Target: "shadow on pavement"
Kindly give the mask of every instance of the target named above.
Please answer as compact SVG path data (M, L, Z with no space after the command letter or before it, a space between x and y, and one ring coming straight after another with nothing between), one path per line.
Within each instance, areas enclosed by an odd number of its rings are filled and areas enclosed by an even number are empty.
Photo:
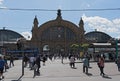
M90 73L86 73L87 76L92 76L92 74Z
M13 81L22 81L20 80L10 80Z
M13 81L21 81L21 78L24 76L22 75L16 80L10 80Z
M76 67L72 67L72 69L78 69Z
M106 75L105 75L101 77L108 79L112 79L112 78Z

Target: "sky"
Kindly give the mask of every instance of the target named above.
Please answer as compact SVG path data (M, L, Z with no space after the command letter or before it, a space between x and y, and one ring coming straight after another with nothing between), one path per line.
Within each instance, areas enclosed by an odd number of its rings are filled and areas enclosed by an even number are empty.
M0 0L0 28L1 30L4 26L7 29L15 31L19 33L25 37L26 39L30 39L31 38L31 31L33 24L34 17L37 16L39 22L39 26L44 23L48 21L56 19L57 15L57 10L60 9L61 9L62 17L64 20L67 20L77 25L78 25L81 18L81 16L84 22L84 26L86 33L90 32L95 31L95 28L98 31L104 32L114 38L120 38L120 0ZM29 11L25 10L9 10L12 9L37 9L54 10L52 11L37 11L33 10ZM118 9L116 10L112 10L90 11L84 11L84 9ZM70 11L72 10L81 10L79 11ZM64 11L66 10L71 10L69 11ZM30 35L30 38L27 37L29 37Z

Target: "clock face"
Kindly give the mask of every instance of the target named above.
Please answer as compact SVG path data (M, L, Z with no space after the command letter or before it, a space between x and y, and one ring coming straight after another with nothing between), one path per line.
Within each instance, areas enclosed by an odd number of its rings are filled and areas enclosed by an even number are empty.
M53 27L53 31L50 33L52 33L52 37L54 37L56 39L60 39L64 38L64 34L65 32L64 31L64 27Z
M55 31L59 32L64 31L64 27L53 27L52 30Z

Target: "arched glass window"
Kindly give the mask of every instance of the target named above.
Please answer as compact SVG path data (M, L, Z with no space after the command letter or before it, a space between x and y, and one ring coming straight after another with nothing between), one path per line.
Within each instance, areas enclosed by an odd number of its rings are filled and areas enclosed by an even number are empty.
M94 32L90 32L86 34L85 33L85 38L88 40L93 40L99 43L104 43L109 42L107 41L111 39L111 37L107 34L102 32L96 31L92 31Z
M72 41L76 39L77 38L75 33L70 29L66 27L49 27L49 28L43 31L42 36L42 40L50 41L48 40L54 41L52 40L60 41L64 41L64 40L68 41Z
M0 41L15 41L19 38L24 37L16 32L9 30L0 30Z

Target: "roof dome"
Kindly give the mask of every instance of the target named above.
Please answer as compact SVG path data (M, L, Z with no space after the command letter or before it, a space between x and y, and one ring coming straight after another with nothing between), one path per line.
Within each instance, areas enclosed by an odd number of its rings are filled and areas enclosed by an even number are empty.
M9 42L13 41L17 41L17 39L23 37L23 36L18 33L14 31L4 29L0 29L0 41L5 41Z
M112 37L105 33L98 31L92 31L94 32L89 32L85 34L85 38L89 41L94 41L100 43L107 43Z

